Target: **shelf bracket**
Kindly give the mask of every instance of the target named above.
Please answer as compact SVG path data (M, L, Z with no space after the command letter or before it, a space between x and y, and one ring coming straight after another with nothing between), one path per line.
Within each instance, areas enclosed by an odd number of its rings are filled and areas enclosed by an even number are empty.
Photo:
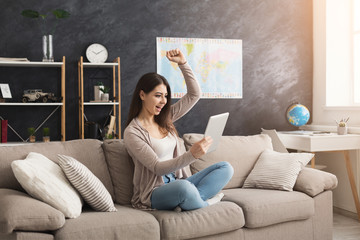
M56 111L58 108L59 110L60 105L56 107L46 118L40 125L36 128L34 133L36 133L47 121ZM30 137L29 136L26 140L27 143L28 141Z

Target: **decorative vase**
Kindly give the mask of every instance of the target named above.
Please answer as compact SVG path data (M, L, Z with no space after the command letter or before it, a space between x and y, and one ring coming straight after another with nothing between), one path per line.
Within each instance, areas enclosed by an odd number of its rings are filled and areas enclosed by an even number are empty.
M43 62L54 62L53 49L53 36L51 35L44 35L42 39L43 55Z
M36 137L33 135L32 134L29 138L29 140L32 144L33 143L36 141Z
M346 135L347 133L347 126L337 126L337 131L338 135Z
M109 99L109 93L103 93L101 96L101 101L107 101L108 103Z
M43 136L43 142L50 142L50 136Z
M100 101L101 99L102 93L100 89L102 89L105 87L101 85L96 85L98 86L94 86L94 100L96 101Z

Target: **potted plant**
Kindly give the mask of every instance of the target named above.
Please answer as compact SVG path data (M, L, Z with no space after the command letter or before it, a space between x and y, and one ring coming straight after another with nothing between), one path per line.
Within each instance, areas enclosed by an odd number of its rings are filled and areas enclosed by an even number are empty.
M51 12L55 17L55 22L52 26L50 30L46 29L46 20L48 16L48 14L41 14L38 12L34 10L26 9L28 10L22 10L21 15L25 17L34 19L39 18L42 20L42 32L43 38L42 42L43 46L43 61L46 62L52 62L54 61L53 50L53 35L55 32L59 19L69 18L70 14L70 13L62 9L56 9L51 11Z
M43 130L43 142L50 142L50 128L48 127L44 127Z
M35 134L35 129L34 127L30 127L27 129L29 137L29 141L33 143L34 142L36 141L36 138L34 134Z
M101 93L102 92L101 96L101 100L103 101L107 101L108 103L109 99L109 93L111 88L107 86L102 87L104 88L100 88Z
M101 89L104 88L104 84L100 81L98 81L96 85L94 87L94 101L99 101L101 100L101 96L102 94Z
M105 135L105 139L113 139L114 137L113 133L109 133L111 134L106 133Z
M347 119L343 118L338 122L336 120L337 126L337 133L340 135L346 135L347 133L347 123L349 119L349 116Z

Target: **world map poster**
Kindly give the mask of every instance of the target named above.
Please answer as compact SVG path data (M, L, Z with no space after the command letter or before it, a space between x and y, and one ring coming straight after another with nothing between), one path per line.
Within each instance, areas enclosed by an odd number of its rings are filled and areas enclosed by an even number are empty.
M166 57L166 51L178 48L182 51L191 67L200 85L202 92L201 98L233 98L235 99L242 98L242 40L232 39L216 39L194 38L181 38L157 37L157 73L163 75L169 82L172 92L172 98L180 98L186 94L186 87L183 75L177 64L169 61Z

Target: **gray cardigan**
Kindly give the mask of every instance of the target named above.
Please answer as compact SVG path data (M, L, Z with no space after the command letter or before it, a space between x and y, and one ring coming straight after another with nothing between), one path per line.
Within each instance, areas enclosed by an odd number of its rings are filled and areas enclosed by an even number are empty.
M127 151L132 158L135 166L134 171L134 176L133 181L134 187L133 191L132 204L135 208L147 209L151 208L151 196L153 189L164 184L162 175L175 172L177 178L185 178L189 176L185 167L196 160L190 151L186 152L183 142L184 141L176 136L177 141L174 153L174 158L166 161L160 161L153 149L149 133L145 128L143 128L137 118L134 118L126 128L124 132L124 140ZM194 75L190 66L187 63L179 66L184 76L187 88L187 94L184 96L177 102L171 106L171 116L173 123L187 113L197 102L200 98L201 92L199 85Z

